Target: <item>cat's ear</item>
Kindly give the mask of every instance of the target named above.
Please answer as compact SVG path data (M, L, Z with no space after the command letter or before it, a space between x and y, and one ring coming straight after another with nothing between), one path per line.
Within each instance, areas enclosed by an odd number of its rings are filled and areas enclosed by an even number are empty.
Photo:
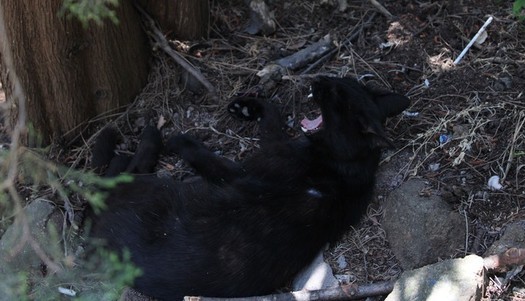
M399 114L405 110L410 104L410 100L405 96L395 93L384 93L386 94L376 95L373 99L377 106L379 110L381 117L381 121L384 122L386 118L394 116Z

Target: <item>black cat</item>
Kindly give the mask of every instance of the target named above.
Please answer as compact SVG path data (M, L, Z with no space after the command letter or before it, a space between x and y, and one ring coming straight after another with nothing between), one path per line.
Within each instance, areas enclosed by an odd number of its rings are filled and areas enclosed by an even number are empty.
M186 295L221 297L236 297L268 294L285 285L303 268L308 265L326 243L337 241L350 226L358 223L371 199L381 148L390 145L382 124L387 117L398 114L410 104L406 97L393 93L375 93L351 79L319 77L312 84L313 99L321 107L322 117L315 122L303 122L304 127L309 130L314 126L321 126L316 132L291 141L284 132L281 117L277 109L266 101L254 98L235 99L227 108L232 114L243 119L260 121L261 149L250 158L241 163L222 158L205 148L201 143L186 135L176 135L167 140L166 152L179 155L193 167L201 178L190 183L178 182L170 178L159 178L153 175L135 177L133 183L123 184L112 190L107 200L108 209L95 219L94 236L105 239L109 247L118 250L126 248L131 252L133 262L142 269L143 275L136 279L134 287L142 293L162 300L180 300ZM101 165L109 165L107 148L96 146L93 160ZM145 133L143 138L157 153L161 146L160 141ZM151 156L143 162L150 171L156 163ZM107 142L98 141L97 145L113 145Z

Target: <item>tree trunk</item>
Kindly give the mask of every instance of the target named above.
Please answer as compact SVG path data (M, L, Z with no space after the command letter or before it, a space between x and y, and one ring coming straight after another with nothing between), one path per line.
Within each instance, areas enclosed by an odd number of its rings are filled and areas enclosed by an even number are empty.
M82 123L100 114L122 107L130 102L146 83L148 70L149 52L146 36L142 30L139 16L130 1L121 1L116 11L120 23L116 25L105 19L103 26L91 24L85 29L77 20L58 15L63 0L1 0L0 5L0 12L3 16L6 27L8 40L0 43L9 43L13 57L14 65L26 94L28 121L47 144L58 137L70 141L78 132ZM10 84L3 82L9 100ZM10 114L16 117L16 109ZM2 73L8 72L3 65Z
M140 2L158 23L161 29L165 34L183 40L190 40L207 39L209 27L209 0L142 0Z

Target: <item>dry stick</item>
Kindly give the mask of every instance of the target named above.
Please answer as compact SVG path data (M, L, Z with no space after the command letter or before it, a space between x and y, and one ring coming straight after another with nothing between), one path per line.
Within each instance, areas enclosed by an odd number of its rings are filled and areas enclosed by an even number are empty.
M282 58L276 61L275 63L282 68L272 69L267 66L262 71L266 70L268 73L272 74L276 72L281 72L283 68L295 70L300 68L307 64L311 60L315 58L320 57L318 60L308 66L305 70L300 73L301 76L305 75L318 66L326 61L336 53L341 47L333 47L333 43L329 36L326 36L317 42L287 57ZM374 12L372 14L366 22L352 33L341 45L346 45L355 40L362 30L371 26L373 20L378 13Z
M295 70L303 67L313 60L319 57L324 57L326 53L331 54L335 47L332 40L329 35L327 35L315 43L286 57L280 59L266 66L256 74L261 78L261 82L266 82L270 79L279 74L282 75L288 70Z
M177 63L187 71L205 87L208 91L210 95L213 99L217 100L218 98L217 92L215 88L202 74L199 70L194 67L182 56L169 46L169 44L167 40L160 30L156 27L154 20L138 5L134 5L137 9L142 15L146 22L148 29L148 33L154 40L164 52L165 52Z
M338 287L311 291L304 290L286 293L268 295L242 298L226 298L198 297L188 296L184 298L184 301L301 301L324 300L330 301L345 300L354 300L374 296L385 295L391 292L394 286L395 281L388 281L369 284L365 284L361 285L353 284L342 285Z
M367 21L363 24L350 35L341 45L345 45L349 44L354 41L363 30L370 27L372 24L373 19L377 16L377 12L373 12ZM315 62L309 65L310 66L300 73L300 75L304 75L308 74L311 70L315 68L319 65L325 62L338 51L339 51L340 47L338 47L333 49L319 59Z
M317 42L303 49L298 51L293 54L278 60L275 63L287 69L294 70L298 69L304 66L313 59L323 55L328 52L330 52L333 47L333 42L330 35L326 35Z
M387 281L370 284L365 284L361 285L353 284L342 285L338 287L311 291L305 290L271 295L240 298L224 298L204 297L186 296L183 301L312 301L321 300L328 301L351 300L362 299L368 297L384 295L388 294L394 289L395 281ZM495 272L501 272L513 266L525 265L525 249L521 248L511 248L503 252L484 258L484 266L487 270Z
M508 267L515 266L525 265L525 248L511 248L501 253L489 256L484 259L484 267L489 270L493 270L497 272L505 271Z
M507 161L506 169L505 169L501 182L503 182L506 178L510 170L513 161L515 156L514 154L516 145L516 142L522 132L522 129L525 123L525 115L523 111L520 111L518 120L517 125L514 132L510 149Z
M490 63L507 64L512 64L516 65L525 64L525 60L520 60L506 59L499 57L488 57L486 58L478 58L473 61L475 63L482 63L486 62Z
M376 0L369 0L371 4L377 8L383 15L389 19L392 19L393 17L393 15L382 5Z

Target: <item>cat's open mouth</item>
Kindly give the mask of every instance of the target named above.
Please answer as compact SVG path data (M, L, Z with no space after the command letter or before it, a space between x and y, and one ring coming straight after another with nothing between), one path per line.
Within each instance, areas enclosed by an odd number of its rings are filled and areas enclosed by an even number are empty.
M316 132L322 128L323 120L322 115L319 115L318 117L312 120L306 117L300 121L302 131L307 134ZM312 99L313 97L313 93L308 94L308 99Z

